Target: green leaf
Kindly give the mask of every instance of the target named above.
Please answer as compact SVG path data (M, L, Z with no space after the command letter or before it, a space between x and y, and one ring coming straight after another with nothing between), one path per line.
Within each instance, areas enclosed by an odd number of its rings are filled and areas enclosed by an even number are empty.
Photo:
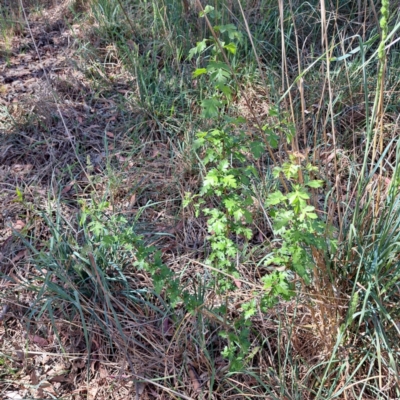
M216 88L219 89L230 101L232 97L232 91L230 87L221 83L219 84L218 85L217 83Z
M242 40L243 36L241 32L239 32L236 26L232 24L228 24L220 27L222 33L223 32L227 32L230 39L231 40L238 40L239 42Z
M306 168L305 166L306 171L313 172L317 172L318 170L318 168L310 163L307 163Z
M104 235L102 239L102 243L107 247L109 247L114 243L118 241L118 236L110 235Z
M296 192L298 193L298 197L302 199L309 199L310 197L308 193L304 191L298 191L300 192Z
M244 228L241 230L243 234L246 238L248 240L249 240L253 237L253 233L251 229L249 228ZM245 211L245 217L247 223L251 223L252 222L252 218L251 213L248 219L248 215L246 215L249 212Z
M227 175L222 178L222 181L225 187L234 188L238 187L237 186L237 183L235 177L232 175Z
M187 206L193 202L194 197L196 197L197 196L193 196L191 192L185 192L185 196L183 200L183 208L187 207Z
M270 146L275 149L278 148L279 142L279 136L276 134L274 129L270 127L266 126L264 126L263 129L266 134L266 138Z
M207 73L207 69L205 68L198 68L200 69L196 69L192 74L192 77L194 78L198 78L197 77Z
M307 259L307 256L305 252L302 248L298 247L295 250L292 255L293 264L293 268L298 275L304 280L306 284L310 284L310 280L308 276L307 266L312 267Z
M235 118L228 115L225 115L224 118L226 122L231 123L237 125L244 123L247 121L244 117L239 117Z
M304 202L304 200L306 200L310 198L308 194L305 192L298 190L294 192L292 192L287 194L287 198L290 204L303 204Z
M226 228L226 224L225 221L219 220L215 220L215 222L211 225L209 225L208 229L210 233L214 230L215 234L219 235L225 232Z
M236 221L240 221L241 219L244 215L244 214L243 210L239 208L234 211L233 216L235 220Z
M193 144L195 150L199 149L200 147L204 146L205 140L204 138L199 138L195 140Z
M228 65L222 62L214 61L210 61L207 67L207 70L210 74L211 79L217 82L218 83L225 83L230 77L231 73Z
M278 112L278 111L276 107L272 107L269 111L268 113L270 117L275 117L279 115Z
M88 224L88 228L89 227L91 232L97 237L99 237L101 234L106 232L106 230L103 224L100 222L96 220Z
M226 159L224 159L220 161L218 165L218 169L221 171L227 171L229 167L229 161Z
M200 11L199 16L201 17L205 17L205 16L213 11L214 11L214 7L210 6L211 5L206 5L204 9L204 10Z
M210 170L204 179L203 185L206 187L209 186L213 187L218 185L219 184L219 180L218 171L215 169L211 169L213 170Z
M267 206L280 204L281 203L285 202L287 198L285 197L287 196L283 195L281 191L277 191L275 192L270 194L267 198L266 204Z
M282 172L282 168L278 167L275 167L273 170L272 174L275 179L278 178L279 178L280 173Z
M232 43L230 43L226 45L224 45L224 48L230 52L232 54L236 54L237 48L235 44L231 42Z
M201 105L203 108L203 116L206 118L213 118L218 117L219 113L219 109L222 105L222 104L219 100L214 98L209 98L211 99L206 99L202 101Z
M218 152L213 149L207 149L206 154L203 160L204 161L204 165L206 165L218 159L219 157L219 156Z
M220 83L225 83L230 77L230 73L222 69L220 69L213 71L211 74L211 78L217 82Z
M308 182L307 181L306 185L312 188L318 188L322 187L322 186L324 182L321 180L312 180Z
M191 60L195 55L200 54L207 48L207 39L203 39L201 42L197 42L195 47L189 50L188 59Z
M258 173L254 165L249 165L245 167L244 173L245 175L251 177L258 177Z
M207 47L207 39L203 39L202 41L196 43L196 49L198 54L202 53Z
M295 137L296 133L296 129L294 125L292 124L288 124L290 125L287 125L285 130L286 134L287 143L290 144L294 137Z
M230 68L229 67L226 63L219 61L210 61L208 64L207 69L210 73L211 72L218 70L223 70L227 72L230 72Z
M257 311L256 303L256 299L253 298L251 301L242 305L242 309L244 313L244 318L247 319L253 316Z
M233 24L228 24L224 25L219 25L215 27L215 29L222 33L233 31L236 31L237 29L235 25Z
M227 211L231 213L235 209L237 202L235 199L229 198L227 198L223 200L223 202L227 210Z
M263 143L260 141L254 141L250 143L250 148L251 152L255 158L259 158L264 152L265 151Z
M284 211L286 212L282 212L279 214L279 218L274 222L274 227L277 232L288 225L293 219L293 212L289 211Z
M318 218L317 214L313 213L307 213L307 217L310 219L316 219Z

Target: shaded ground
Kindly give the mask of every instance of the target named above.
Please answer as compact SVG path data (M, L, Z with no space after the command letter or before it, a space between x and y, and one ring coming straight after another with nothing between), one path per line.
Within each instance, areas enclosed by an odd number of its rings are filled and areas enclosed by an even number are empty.
M178 310L176 316L167 316L162 299L148 307L146 292L152 285L147 276L136 271L124 271L133 301L126 296L124 282L115 283L106 309L101 309L103 299L84 294L80 308L87 318L88 327L83 329L81 315L74 313L70 297L63 306L52 308L58 292L52 292L39 300L31 293L32 282L46 282L65 289L67 284L51 273L50 257L41 270L35 269L30 262L32 253L63 241L85 247L85 239L78 227L76 217L85 201L108 199L110 213L120 214L135 222L136 230L150 243L161 249L163 261L178 272L183 268L182 281L194 279L198 271L203 272L205 226L191 211L181 213L181 203L184 193L198 186L198 173L193 173L191 156L164 133L164 128L133 100L138 94L135 79L117 62L112 62L113 48L102 47L95 37L85 45L89 53L91 44L98 49L97 55L109 60L106 73L83 62L85 54L78 41L91 36L74 23L66 8L47 9L40 17L31 15L28 24L13 39L11 50L4 55L1 71L0 148L0 248L3 300L0 322L0 362L3 366L1 393L8 398L49 398L53 396L78 399L133 398L135 392L142 398L174 398L173 391L195 396L200 392L209 393L210 398L224 398L232 388L254 394L266 392L264 386L277 379L273 372L262 382L250 375L227 377L227 360L220 355L225 342L218 336L218 326L223 322L202 308L195 317ZM272 366L276 349L273 345L248 360L266 371ZM313 352L306 354L303 348L307 332L299 332L296 351L313 358L319 345L313 343ZM253 321L262 330L276 336L274 324L260 316ZM234 312L249 295L245 290L229 305ZM61 224L69 234L58 236L51 224ZM97 293L98 282L93 286L75 289ZM212 306L221 301L216 297L203 300ZM61 268L67 268L69 261L62 261L63 254L58 252ZM260 227L255 237L260 243L263 239ZM86 329L90 336L90 347L84 335ZM243 276L257 272L243 269ZM43 315L39 310L55 310ZM52 222L47 221L46 216L54 216ZM203 353L204 346L213 350Z
M66 7L46 10L40 17L30 18L29 23L13 40L11 50L3 55L0 73L1 94L0 103L0 257L1 271L5 276L0 283L2 293L8 293L0 318L0 332L2 376L1 393L8 398L66 396L70 398L106 398L113 385L113 398L129 399L135 385L126 373L126 356L111 349L102 354L108 345L103 342L101 330L90 330L92 348L85 351L85 341L69 322L65 326L60 318L56 323L60 337L55 337L55 326L45 318L36 326L32 319L29 329L25 312L34 300L23 289L24 283L35 274L30 268L28 249L16 233L20 232L30 240L30 245L39 250L51 239L52 233L39 215L61 208L61 214L76 228L76 215L80 208L79 200L107 197L113 207L133 219L137 210L149 202L161 202L161 206L146 209L140 217L146 221L143 232L165 232L165 237L157 240L172 256L179 251L175 234L183 231L174 216L174 204L162 204L165 197L180 199L179 175L185 173L185 162L170 158L172 143L161 139L157 126L151 127L140 110L132 108L128 100L135 91L134 83L118 64L108 63L108 78L79 65L77 40L82 37L79 25L73 24ZM162 334L159 317L142 314L142 310L135 310L133 318L125 321L129 341L137 342L145 353L135 356L135 345L130 346L133 352L128 358L135 360L139 375L146 371L147 377L152 368L157 376L168 375L168 358L155 359L151 345L169 348L171 353L176 352L170 342L172 334ZM95 74L101 85L94 93L88 80ZM68 355L62 358L57 343L62 343ZM139 285L149 287L145 277ZM155 398L145 393L143 398Z
M4 258L12 260L15 253L10 246L10 227L23 220L26 207L17 200L32 201L35 207L46 204L48 195L61 196L62 204L73 213L77 198L84 197L95 188L100 193L105 187L102 178L110 179L105 172L107 162L115 170L121 170L121 176L114 176L118 184L114 185L116 193L112 193L114 204L116 199L128 201L131 207L136 203L143 206L149 198L136 195L132 199L135 182L146 188L150 181L154 189L152 200L157 200L157 180L164 186L171 176L170 144L155 140L143 143L138 126L145 124L143 131L148 136L151 131L140 110L129 109L129 102L124 101L135 91L133 81L129 82L127 73L116 64L109 64L114 76L112 83L102 76L102 88L94 92L88 80L86 66L80 68L76 44L80 34L78 25L66 26L62 9L48 11L44 18L30 22L31 33L27 28L13 39L13 47L1 72L2 87L1 132L2 138L0 151L2 198L1 252ZM155 159L148 174L144 177L133 173L150 159ZM91 177L96 181L96 188L92 186ZM154 127L154 140L157 136L157 127ZM119 107L123 101L125 110ZM165 160L169 162L165 170ZM47 192L52 187L53 193Z

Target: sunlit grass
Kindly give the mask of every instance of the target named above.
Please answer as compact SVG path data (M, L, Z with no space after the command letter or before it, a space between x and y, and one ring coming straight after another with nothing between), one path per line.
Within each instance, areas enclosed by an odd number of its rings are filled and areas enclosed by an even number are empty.
M199 193L204 167L192 145L197 131L212 127L214 122L201 120L199 103L210 93L210 87L191 77L194 70L207 64L208 53L197 62L188 59L189 50L200 40L213 36L204 20L198 18L198 3L173 0L150 1L94 0L83 6L77 2L69 7L82 31L73 38L74 64L83 77L84 87L76 96L86 106L96 140L84 131L84 139L78 138L74 152L80 159L69 165L55 165L50 191L36 198L29 197L28 185L23 203L38 226L23 237L15 233L31 254L26 275L17 279L7 273L5 278L16 289L32 297L23 322L28 326L46 325L54 334L57 345L67 358L84 347L85 363L94 355L116 372L122 364L137 388L145 381L160 395L190 397L201 391L211 398L234 396L244 398L390 399L399 397L398 350L399 320L398 305L400 212L399 197L398 99L400 66L395 39L400 26L394 10L389 17L385 57L378 62L377 51L380 42L379 9L368 2L341 1L334 3L265 0L258 2L212 2L221 15L219 24L233 23L247 37L233 60L238 94L232 102L233 115L247 117L241 128L250 137L259 137L274 105L297 129L290 144L282 136L277 152L263 155L256 166L259 176L252 184L254 204L254 238L243 247L242 286L225 297L204 288L211 272L203 265L209 248L204 218L196 218L194 210L181 207L185 192ZM312 203L338 244L325 253L314 250L315 282L308 287L298 283L298 296L293 302L280 304L264 315L259 309L250 326L251 347L240 371L231 372L221 353L228 342L218 334L223 330L239 334L243 328L234 324L241 305L252 297L261 276L270 273L264 262L279 242L274 241L270 216L265 212L264 200L274 188L272 169L294 152L319 167L315 179L325 180L324 188L313 191ZM162 253L162 260L197 297L198 307L190 314L181 301L175 309L162 292L158 294L148 273L136 266L138 247L129 250L123 242L128 231L132 242L156 247ZM7 62L13 52L13 41L24 28L19 16L0 7L3 18L0 22L0 56ZM103 201L110 204L101 212L80 221L85 208L95 207ZM100 240L91 230L97 217L98 228L107 231ZM9 291L0 294L0 302L9 302ZM78 345L64 335L69 330L71 337L81 337ZM116 216L124 216L119 225L111 223ZM377 73L385 62L385 73ZM118 238L110 244L108 235Z

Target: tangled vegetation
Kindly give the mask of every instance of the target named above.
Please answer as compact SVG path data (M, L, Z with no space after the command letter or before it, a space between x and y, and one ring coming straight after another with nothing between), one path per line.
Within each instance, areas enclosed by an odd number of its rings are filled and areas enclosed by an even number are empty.
M112 399L391 399L400 398L399 352L400 248L400 104L399 11L396 2L347 1L220 0L207 3L202 0L5 0L0 6L0 211L0 393L3 398Z

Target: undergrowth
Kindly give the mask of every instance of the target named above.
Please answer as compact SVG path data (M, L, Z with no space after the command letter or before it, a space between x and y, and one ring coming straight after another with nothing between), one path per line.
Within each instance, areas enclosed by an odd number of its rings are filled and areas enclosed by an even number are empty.
M130 396L154 398L236 398L391 399L400 397L398 366L399 302L399 187L398 98L400 66L396 54L400 22L394 6L384 0L379 7L368 2L339 1L334 5L319 1L218 2L93 0L89 3L67 2L66 29L73 29L73 72L80 80L80 90L64 89L59 82L53 89L56 115L31 128L31 141L26 134L26 125L12 117L5 148L10 169L5 178L14 196L11 203L19 210L9 218L8 236L0 248L3 254L11 241L19 249L0 259L2 283L0 319L12 343L21 331L27 349L46 337L47 353L62 357L77 382L95 382L105 399L120 378L131 384L114 392L115 399ZM3 60L12 67L15 50L9 37L30 26L28 20L12 22L26 14L6 4L0 10L7 17L0 24ZM40 179L23 180L23 172L11 182L12 167L26 157L33 172L48 163L53 171ZM8 347L0 348L0 359L7 385L13 385L15 364ZM74 115L82 108L89 114L78 117L83 133L64 109L75 101ZM73 396L69 385L58 392L40 392L45 396ZM53 149L68 150L62 166ZM45 160L40 148L48 145L53 155ZM61 126L65 135L62 140L50 135ZM98 370L111 381L96 380ZM72 365L77 357L82 360L79 368Z

